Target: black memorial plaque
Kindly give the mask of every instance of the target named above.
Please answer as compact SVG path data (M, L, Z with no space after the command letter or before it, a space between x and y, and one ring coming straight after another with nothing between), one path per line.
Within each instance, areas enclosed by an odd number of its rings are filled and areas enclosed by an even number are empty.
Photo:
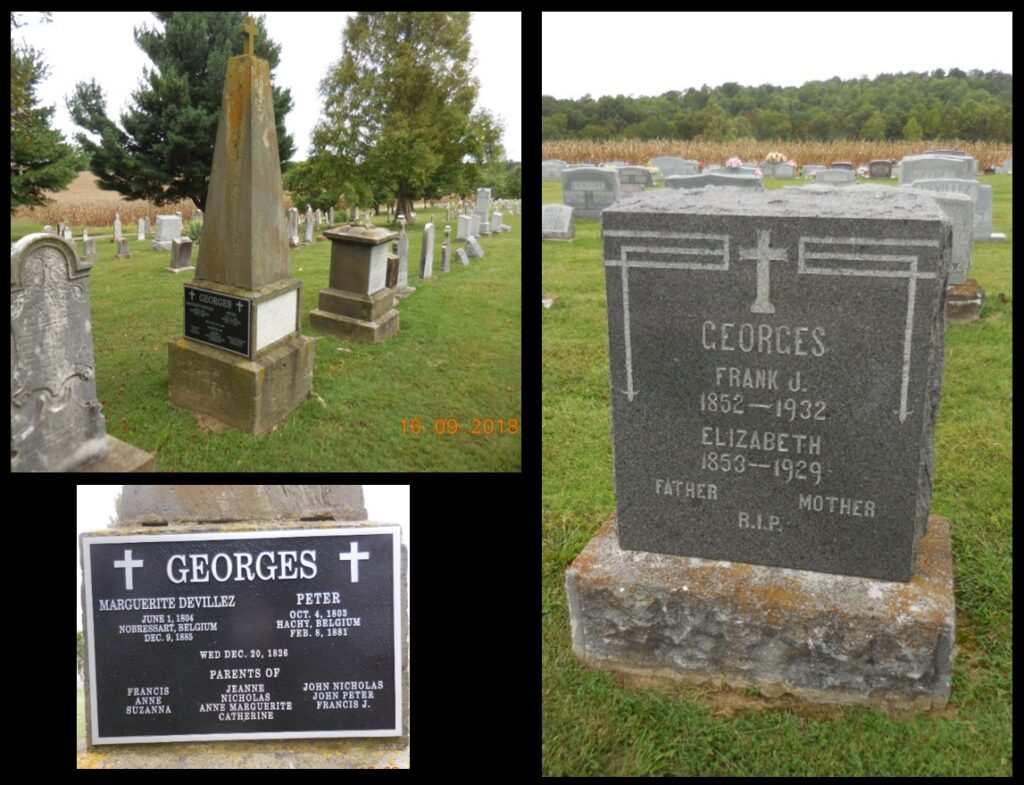
M250 353L251 300L185 284L184 290L184 337L248 357Z
M267 738L398 736L402 731L399 529L393 525L361 528L138 536L83 536L92 744Z

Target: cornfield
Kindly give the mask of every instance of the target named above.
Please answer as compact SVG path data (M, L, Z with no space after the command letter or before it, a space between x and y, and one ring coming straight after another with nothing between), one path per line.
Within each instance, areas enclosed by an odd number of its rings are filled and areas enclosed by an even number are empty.
M979 159L979 173L988 167L1000 165L1012 154L1012 144L958 140L906 141L887 141L883 142L860 140L808 141L743 139L726 142L670 140L665 139L647 140L628 139L604 141L570 140L545 142L542 147L543 159L562 159L569 163L580 163L618 160L645 165L651 158L661 156L677 156L707 162L723 163L735 155L746 161L762 161L769 152L777 151L798 164L830 164L834 161L850 161L856 166L877 159L899 159L907 155L922 153L930 149L946 149L962 151Z
M176 203L158 206L146 201L126 201L115 191L100 190L96 184L96 177L88 172L79 174L66 190L50 194L53 201L50 205L34 207L20 207L11 216L12 222L36 223L56 227L59 222L68 221L76 234L82 226L97 227L107 227L112 230L115 213L119 213L125 232L140 219L148 217L152 226L158 214L172 214L181 210L183 223L187 225L196 215L196 206L189 200L183 200ZM284 209L292 206L290 197L286 193Z

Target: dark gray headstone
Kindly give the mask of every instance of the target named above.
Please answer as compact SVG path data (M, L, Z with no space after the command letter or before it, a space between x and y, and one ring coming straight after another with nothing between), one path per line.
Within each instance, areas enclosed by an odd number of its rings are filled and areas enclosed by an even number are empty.
M621 196L642 192L651 181L651 175L646 168L637 166L624 166L617 169L619 177L620 189Z
M106 453L105 423L96 394L90 311L89 276L92 264L79 260L72 246L62 239L43 232L22 237L11 249L11 472L48 471L74 471L103 457Z
M599 219L603 209L618 201L620 194L618 171L594 167L565 168L561 174L564 204L574 207L576 218Z
M575 227L573 215L573 208L566 205L548 204L543 206L542 217L542 239L575 239Z
M651 192L627 198L603 214L619 541L624 548L903 581L910 579L917 543L926 525L930 502L934 438L943 360L945 287L950 262L951 226L932 198L909 189L863 186L855 189L786 189L762 192L717 188Z
M893 165L891 161L885 160L874 160L869 163L868 171L870 178L881 178L888 179L892 177L892 171Z

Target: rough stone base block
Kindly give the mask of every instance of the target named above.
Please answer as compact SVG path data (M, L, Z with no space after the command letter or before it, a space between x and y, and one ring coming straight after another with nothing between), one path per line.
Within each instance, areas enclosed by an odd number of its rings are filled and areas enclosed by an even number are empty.
M815 703L865 704L904 709L942 709L949 696L955 634L955 617L949 520L933 515L920 542L913 579L904 583L620 549L613 518L602 527L568 569L566 576L574 653L583 665L630 674L672 678L693 683L717 682L740 688L756 685L767 696L787 694Z
M968 279L965 283L947 286L946 316L947 320L963 322L978 319L984 298L984 291L974 279Z
M153 453L149 453L108 434L106 434L107 452L105 457L78 470L82 472L149 472L154 471L155 463L155 457Z
M285 418L305 400L311 390L315 349L311 338L297 333L261 352L252 360L181 338L169 343L169 377L170 399L173 405L208 415L232 427L258 435L264 434Z
M362 320L343 315L317 309L310 312L310 326L343 339L371 343L383 342L398 332L399 323L399 311L393 308L372 321Z

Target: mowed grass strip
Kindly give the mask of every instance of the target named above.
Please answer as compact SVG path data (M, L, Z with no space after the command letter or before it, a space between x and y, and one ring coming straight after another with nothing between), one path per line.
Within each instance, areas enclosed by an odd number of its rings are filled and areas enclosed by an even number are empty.
M126 230L132 258L118 261L110 237L97 240L98 259L90 278L97 391L109 433L155 454L157 471L519 471L521 463L521 244L519 216L504 215L513 231L481 238L486 256L465 267L453 261L451 272L441 273L440 250L445 225L443 208L418 210L417 225L410 228L409 281L416 293L399 301L399 334L380 345L346 342L310 328L308 316L328 282L331 243L327 240L290 250L292 275L303 281L301 333L317 338L313 394L272 432L259 438L230 429L217 433L200 426L192 413L170 406L167 374L168 342L183 335L183 284L195 275L166 273L170 252L149 250L152 240L139 241ZM434 281L418 280L423 227L433 215L435 226ZM12 224L12 236L21 236L40 227Z
M603 254L598 221L576 221L576 240L543 242L543 292L559 297L549 310L543 310L543 551L542 639L543 771L548 775L627 775L958 776L1009 775L1012 771L1011 417L1012 299L1012 175L983 175L978 180L994 187L994 230L1007 233L1006 243L975 243L971 275L988 293L978 322L948 324L942 399L936 434L936 459L932 511L951 518L957 613L957 646L950 704L944 713L894 717L867 708L760 708L756 691L730 699L709 688L682 687L669 694L630 688L613 675L580 668L573 657L564 580L565 569L614 510ZM542 202L562 202L560 182L544 181ZM801 180L767 180L768 189L801 184Z

